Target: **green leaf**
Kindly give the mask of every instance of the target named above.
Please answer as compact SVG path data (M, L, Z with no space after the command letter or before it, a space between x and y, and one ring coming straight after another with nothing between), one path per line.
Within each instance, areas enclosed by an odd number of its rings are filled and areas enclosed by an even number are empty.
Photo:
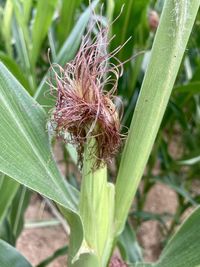
M116 234L121 233L130 207L143 173L164 114L183 56L196 16L200 4L200 0L194 1L183 0L179 1L170 0L166 0L153 45L150 61L146 71L141 90L134 113L127 141L123 153L116 183L116 204L115 208L116 228Z
M200 207L198 207L185 221L174 236L170 240L160 256L159 261L155 265L155 267L190 267L188 266L195 267L200 265L200 248L199 244L200 236Z
M49 1L43 0L41 0L37 2L36 15L33 24L32 36L32 40L33 44L31 52L31 62L33 66L34 66L37 60L40 50L42 43L47 35L52 19L58 1L56 0L47 0Z
M47 118L45 112L35 100L29 96L27 92L9 72L1 62L0 64L0 118L1 122L0 127L0 171L8 175L22 184L55 201L64 210L69 223L71 227L71 237L70 248L72 252L70 260L75 256L82 242L83 234L82 224L79 216L77 213L78 191L66 182L61 175L52 156L46 126L46 122Z
M56 43L55 36L54 36L52 27L51 27L48 32L48 40L50 48L50 49L52 60L54 63L56 59Z
M107 6L106 11L106 15L109 21L113 21L113 16L115 5L115 1L113 0L106 0L106 4ZM111 32L111 29L110 30Z
M13 234L12 229L12 228L9 222L9 218L7 217L5 217L5 218L1 224L0 225L0 239L4 240L5 241L13 246L15 246L16 242L16 239Z
M174 93L190 93L191 95L198 94L200 93L200 82L191 82L191 83L184 85L178 86L174 88Z
M62 2L61 11L60 9L59 23L57 29L58 38L61 45L63 44L70 32L74 24L75 18L75 12L78 7L79 7L82 0L70 0L72 1L67 0L63 0Z
M117 22L113 24L113 34L117 34L115 39L113 39L113 44L114 48L118 47L118 46L123 44L129 37L132 37L130 41L128 43L125 48L120 51L118 56L120 60L126 60L131 57L133 51L133 47L137 45L139 40L136 40L137 34L138 29L139 25L144 24L144 21L146 21L146 17L147 7L149 4L149 0L138 1L130 0L119 0L115 2L114 17L117 17L120 13L120 11L123 5L124 5L123 11ZM141 47L143 44L142 42ZM143 33L144 35L144 30Z
M74 145L73 145L69 143L67 143L66 146L65 146L71 158L75 164L78 164L78 156L77 151Z
M31 265L16 249L8 244L2 240L0 240L0 266L5 267L31 267Z
M10 213L8 219L10 227L12 229L13 237L15 238L15 242L23 229L24 223L24 214L29 204L31 195L31 191L29 190L25 187L21 185L12 203L11 210L10 208Z
M199 76L200 78L200 66L198 66L193 76L192 81L199 81L200 80Z
M8 177L9 176L0 175L0 224L2 221L8 213L8 209L9 209L12 202L16 194L19 187L19 183Z
M75 195L77 196L76 190L66 183L60 174L54 160L53 160L46 130L46 124L47 118L44 111L28 94L24 89L5 67L0 62L0 118L1 122L0 129L0 144L1 148L0 155L0 170L4 173L30 188L52 199L58 203L75 211L76 209L77 202Z
M147 9L149 5L149 0L138 1L132 0L119 0L115 1L114 18L118 17L123 5L123 10L121 15L118 19L117 22L112 25L112 33L117 36L112 40L111 45L112 45L111 50L113 50L117 47L124 44L128 40L130 40L126 43L125 47L120 50L117 57L122 63L133 56L133 53L137 53L137 49L146 49L147 38L149 34L149 30L147 28ZM124 66L125 71L123 76L120 80L119 92L125 96L129 99L133 98L132 97L134 88L141 70L141 68L143 57L139 56L134 61L127 62Z
M32 70L31 64L30 62L29 51L28 47L30 46L30 44L28 45L27 42L30 42L26 40L24 31L26 32L26 30L24 30L23 32L23 27L22 28L21 24L23 25L25 21L21 21L20 17L24 16L22 14L18 14L18 20L14 17L12 25L13 37L14 40L17 53L17 59L19 63L21 68L26 76L29 83L29 87L32 92L36 91L35 90L35 78L34 73ZM14 5L14 6L15 8L15 13L17 9L16 5Z
M16 19L17 25L20 29L18 31L23 33L23 36L24 42L26 45L27 50L29 50L31 43L31 41L29 33L28 24L27 24L25 15L22 3L18 0L11 0L13 4L15 17Z
M32 5L32 1L34 0L21 0L22 4L23 4L24 18L25 22L28 23L29 21L31 11Z
M27 90L27 91L31 93L31 91L29 87L29 84L20 67L15 61L6 54L0 51L0 59L3 63L16 78Z
M11 40L12 39L11 32L11 25L13 13L13 5L11 0L7 0L6 3L3 14L2 29L2 33L5 43L7 52L11 57L12 53L12 49Z
M15 44L18 55L18 57L20 64L22 68L25 72L25 73L29 73L29 72L31 68L30 62L29 55L27 47L25 40L24 34L20 26L21 25L17 25L17 22L14 18L12 26L14 41L15 39Z
M120 250L120 252L123 258L126 262L130 262L135 263L133 262L138 262L142 261L142 251L137 241L137 238L135 233L132 228L131 224L127 222L125 226L124 230L120 236L119 237L118 242L118 246Z

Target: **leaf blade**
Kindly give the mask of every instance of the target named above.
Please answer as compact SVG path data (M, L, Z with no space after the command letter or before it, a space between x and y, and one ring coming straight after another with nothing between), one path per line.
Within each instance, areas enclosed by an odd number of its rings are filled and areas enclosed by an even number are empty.
M76 205L73 198L73 193L77 194L76 190L69 185L67 185L61 176L52 157L47 134L45 129L46 119L46 115L44 111L28 94L3 65L0 62L0 100L1 104L0 111L0 115L2 122L0 128L0 141L1 147L0 156L1 160L0 165L0 170L14 179L32 189L52 199L61 205L66 206L74 210ZM71 202L67 200L68 196Z
M35 18L33 25L32 35L33 47L32 45L31 61L33 66L34 66L37 60L42 43L44 39L48 32L52 19L57 3L57 0L51 0L47 1L43 0L39 0L37 6L37 10Z
M116 207L115 211L116 225L116 233L121 233L133 198L137 189L151 151L154 142L174 84L182 59L199 7L200 1L194 1L190 3L186 0L178 1L166 0L160 22L153 45L151 57L144 79L133 117L128 138L123 153L117 180L116 187ZM175 14L171 11L175 10Z
M12 202L12 200L13 200L18 188L19 188L19 183L18 183L12 179L8 177L4 176L4 177L0 175L0 194L1 198L0 205L0 225L1 223L5 217Z
M193 211L193 212L184 222L179 229L171 239L163 251L158 262L155 265L155 267L182 267L195 266L199 266L200 262L200 248L199 244L200 234L200 226L199 222L200 214L200 206Z
M0 240L0 266L7 267L31 267L31 265L17 250L13 247L9 245L9 244L2 240Z

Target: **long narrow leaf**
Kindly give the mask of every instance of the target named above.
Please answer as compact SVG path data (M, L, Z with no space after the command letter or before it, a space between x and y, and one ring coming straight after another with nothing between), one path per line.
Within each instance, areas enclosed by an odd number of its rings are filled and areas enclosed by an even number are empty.
M151 58L147 69L132 121L129 134L122 157L116 185L116 207L115 211L116 221L116 233L121 233L132 201L137 189L154 142L162 119L177 75L183 56L200 4L200 0L193 1L183 0L178 1L172 0L166 0L161 18L159 27L156 34L152 50Z
M17 240L17 239L22 231L24 226L24 220L25 212L30 202L31 195L31 191L26 188L26 187L21 185L16 194L11 206L9 216L8 218L9 224L12 230L13 235L15 239L15 244Z
M196 164L200 162L200 156L197 156L195 157L183 160L177 161L177 164L182 165L192 165Z
M60 12L60 16L59 21L60 21L57 28L58 37L60 44L63 44L70 32L73 26L73 24L75 20L75 12L78 6L80 5L81 1L82 0L70 0L72 1L67 0L63 0L62 2L62 6Z
M12 202L12 200L13 200L18 188L19 188L19 183L18 183L12 179L6 176L2 176L0 175L0 212L0 224L8 212L8 208L9 209Z
M32 65L34 66L37 60L42 43L47 35L52 19L57 3L57 0L47 0L49 1L44 0L40 0L37 5L37 9L35 19L33 25L32 36L33 48L32 46L31 59Z
M128 221L125 226L124 230L120 236L118 240L118 246L121 254L123 258L126 262L138 262L142 261L142 251L137 241L137 238L135 233L132 228L131 224Z
M19 65L16 63L14 59L10 58L7 54L0 51L0 60L10 71L17 79L27 90L30 94L31 92L31 91L29 87L29 84Z
M4 10L4 13L2 25L2 32L5 42L7 51L10 56L12 55L12 51L11 40L12 39L11 34L11 25L13 13L13 5L11 0L7 0L6 3Z
M23 7L24 13L24 18L25 22L26 22L28 23L30 16L32 5L32 1L34 0L22 0Z

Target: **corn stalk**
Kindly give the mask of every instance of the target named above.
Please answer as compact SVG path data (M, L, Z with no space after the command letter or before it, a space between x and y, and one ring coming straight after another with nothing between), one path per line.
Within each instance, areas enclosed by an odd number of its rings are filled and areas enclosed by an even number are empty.
M116 235L120 234L123 229L131 204L136 192L141 179L148 159L157 134L177 75L188 41L200 4L200 0L166 0L164 6L159 25L154 41L150 60L143 82L141 90L133 116L127 141L123 153L122 157L116 185L115 224L115 231Z

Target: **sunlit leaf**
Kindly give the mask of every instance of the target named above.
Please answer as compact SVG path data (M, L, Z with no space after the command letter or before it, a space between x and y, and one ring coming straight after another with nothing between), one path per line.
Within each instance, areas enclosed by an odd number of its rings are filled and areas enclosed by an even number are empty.
M53 200L60 205L65 212L69 223L72 228L72 232L71 236L73 252L74 257L82 243L83 233L81 222L77 212L78 192L70 185L64 179L61 175L52 156L46 127L47 119L45 112L41 107L34 99L30 97L26 91L3 65L4 64L0 63L0 118L1 122L0 127L0 171L8 175L20 183L37 192Z
M115 211L116 215L116 232L120 233L123 228L127 214L138 187L157 134L178 72L186 47L200 4L200 0L189 2L185 0L180 1L166 0L163 11L154 41L149 64L146 71L141 90L134 113L127 141L123 153L118 174L116 186L116 207Z

